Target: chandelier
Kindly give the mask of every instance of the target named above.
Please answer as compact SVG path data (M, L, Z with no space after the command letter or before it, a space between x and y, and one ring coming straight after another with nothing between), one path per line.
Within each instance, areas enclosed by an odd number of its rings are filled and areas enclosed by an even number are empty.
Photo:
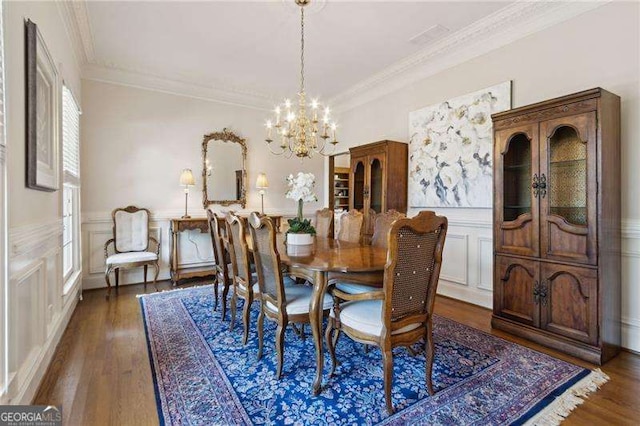
M302 159L311 157L315 154L329 155L324 151L328 144L332 145L333 150L338 142L336 138L336 124L330 121L330 111L328 107L323 108L316 98L307 103L304 82L304 7L309 4L311 0L295 0L296 4L300 6L301 26L300 82L300 90L298 94L298 107L296 112L290 99L285 99L283 103L275 107L273 119L266 122L266 128L267 136L265 140L270 151L274 154L279 155L286 154L289 158L294 155ZM273 151L272 146L273 138L280 139L279 150ZM322 123L318 120L321 113Z

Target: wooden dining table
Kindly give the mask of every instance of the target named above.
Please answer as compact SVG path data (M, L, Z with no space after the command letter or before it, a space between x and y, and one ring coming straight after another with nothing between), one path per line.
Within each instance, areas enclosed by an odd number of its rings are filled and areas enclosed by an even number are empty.
M310 304L309 312L316 357L316 374L313 386L313 394L317 395L321 392L324 359L323 344L323 298L330 281L341 279L347 279L351 282L355 282L382 287L383 274L388 252L384 249L366 244L341 241L329 238L316 237L309 253L295 255L287 254L287 248L284 241L284 234L277 234L278 249L282 263L286 265L292 275L306 279L313 284L313 294Z

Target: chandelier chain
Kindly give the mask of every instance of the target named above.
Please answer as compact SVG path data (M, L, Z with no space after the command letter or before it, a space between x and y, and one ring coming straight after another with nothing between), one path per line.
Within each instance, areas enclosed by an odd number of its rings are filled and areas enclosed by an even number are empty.
M294 0L300 7L300 88L297 105L289 99L285 99L283 103L274 107L275 120L269 120L265 123L267 132L265 140L271 153L278 155L285 155L288 159L294 155L301 159L310 158L315 154L329 156L330 154L324 150L330 145L335 151L335 145L339 143L336 137L336 124L330 120L330 109L322 106L317 99L307 100L305 90L305 34L304 30L305 24L304 6L308 5L312 0ZM280 139L278 152L272 149L271 145L274 139Z
M304 93L304 7L301 7L301 58L300 56L301 64L301 70L300 91L302 93Z

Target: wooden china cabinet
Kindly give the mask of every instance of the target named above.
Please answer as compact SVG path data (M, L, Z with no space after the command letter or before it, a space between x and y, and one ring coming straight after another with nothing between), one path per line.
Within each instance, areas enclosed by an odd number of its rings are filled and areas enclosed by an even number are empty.
M385 140L352 148L350 152L349 209L356 209L364 213L364 233L365 239L373 234L373 215L393 209L406 214L407 207L408 155L408 145L401 142Z
M492 326L535 341L597 364L602 364L617 354L621 338L620 315L621 266L620 259L620 97L598 88L493 115L494 139L494 298Z

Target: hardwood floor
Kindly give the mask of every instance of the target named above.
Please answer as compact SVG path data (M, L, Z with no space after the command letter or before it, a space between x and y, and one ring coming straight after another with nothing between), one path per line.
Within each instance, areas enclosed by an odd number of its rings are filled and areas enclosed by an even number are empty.
M61 405L65 425L154 425L158 423L154 392L140 308L136 294L155 291L153 285L132 285L121 287L118 295L114 293L109 301L105 300L105 289L86 291L70 321L33 403ZM640 420L640 356L623 352L601 368L612 379L589 398L570 415L564 424L570 425L623 424L638 424ZM436 313L476 328L577 364L591 368L595 366L498 331L493 331L490 326L490 311L470 304L438 296L436 303ZM172 289L169 282L158 283L159 290Z

